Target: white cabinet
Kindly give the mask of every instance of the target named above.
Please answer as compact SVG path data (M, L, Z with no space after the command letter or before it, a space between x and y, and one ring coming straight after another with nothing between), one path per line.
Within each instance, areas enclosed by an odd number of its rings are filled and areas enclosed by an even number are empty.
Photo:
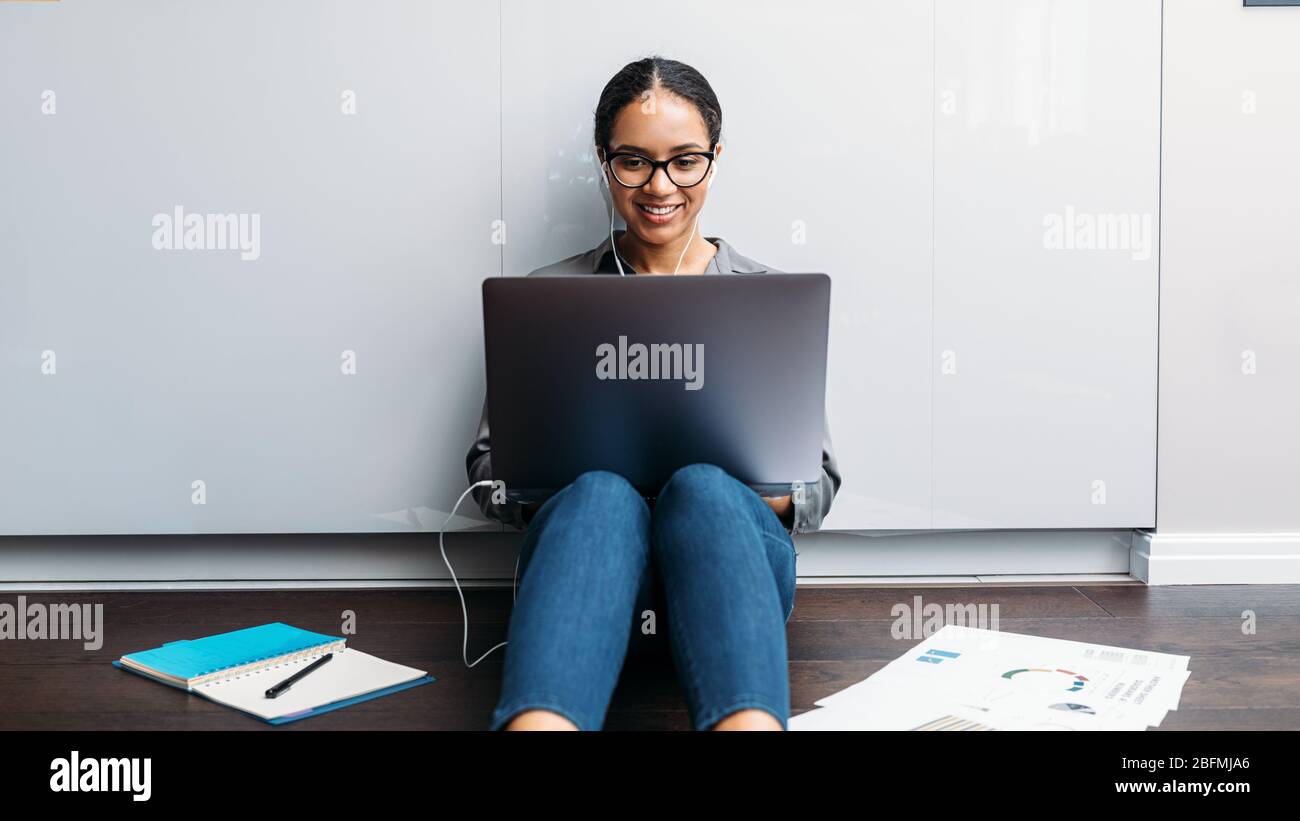
M1159 0L949 0L663 3L651 9L587 0L455 4L291 1L267 5L135 4L8 5L0 32L0 154L8 161L0 220L0 486L2 533L320 532L433 530L465 485L464 462L483 399L480 279L519 274L598 244L609 227L591 149L591 116L603 84L626 62L655 52L695 65L722 99L724 154L700 227L745 255L786 271L827 271L833 278L828 416L845 482L826 525L829 530L1150 526L1154 510L1160 19ZM260 215L258 259L216 250L164 251L151 248L152 218L180 206L188 212ZM1137 215L1150 246L1084 251L1079 219ZM1052 215L1063 220L1058 250L1045 235ZM58 375L40 373L45 350L57 352ZM41 113L45 89L57 93L57 114ZM204 481L206 505L192 504L192 482ZM355 352L356 375L340 373L347 351Z
M1154 525L1159 170L1160 4L1155 0L938 0L935 9L933 528L1120 527Z

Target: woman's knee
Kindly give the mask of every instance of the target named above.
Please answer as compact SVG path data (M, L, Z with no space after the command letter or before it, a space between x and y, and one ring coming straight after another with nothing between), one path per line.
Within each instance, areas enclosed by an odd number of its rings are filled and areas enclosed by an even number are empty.
M520 560L526 563L540 541L555 542L557 538L567 551L593 545L605 551L625 546L633 553L645 553L648 549L650 510L645 500L628 481L618 474L607 471L590 471L582 474L545 503L529 527Z
M678 469L664 485L656 502L656 516L670 519L677 518L696 521L701 517L727 521L732 527L757 525L766 505L758 494L723 469L713 464L697 463Z
M570 485L568 490L579 499L613 507L622 506L635 509L647 507L644 498L626 478L615 472L604 470L593 470L582 473Z
M700 501L721 495L733 493L739 488L745 489L735 478L718 466L706 463L695 463L680 468L673 473L660 492L660 501L666 501L671 504L686 501Z

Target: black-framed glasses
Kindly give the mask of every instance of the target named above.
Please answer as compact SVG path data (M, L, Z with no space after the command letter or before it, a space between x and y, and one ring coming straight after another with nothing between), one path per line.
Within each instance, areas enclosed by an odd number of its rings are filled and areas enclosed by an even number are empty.
M663 169L669 180L677 188L690 188L704 181L714 159L714 152L684 152L661 162L638 154L627 152L617 152L607 155L606 162L615 180L625 188L640 188L649 183L658 169Z

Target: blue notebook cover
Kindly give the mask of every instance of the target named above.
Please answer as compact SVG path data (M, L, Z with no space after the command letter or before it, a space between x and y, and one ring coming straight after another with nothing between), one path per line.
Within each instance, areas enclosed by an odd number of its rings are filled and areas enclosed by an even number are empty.
M165 644L161 647L129 654L122 657L144 667L187 681L211 673L344 640L342 638L304 630L277 622L192 640L182 640Z
M197 639L171 642L157 648L123 656L149 668L185 680L254 662L341 641L342 637L315 633L278 622ZM421 678L278 718L262 720L278 725L310 717L436 681L434 677L426 675ZM171 683L127 666L118 661L112 661L113 666L162 683ZM182 688L199 695L205 695L199 691Z

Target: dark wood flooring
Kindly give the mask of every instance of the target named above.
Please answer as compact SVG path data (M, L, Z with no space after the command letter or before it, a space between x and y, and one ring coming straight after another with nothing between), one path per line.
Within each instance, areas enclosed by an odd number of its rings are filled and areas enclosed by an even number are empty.
M214 729L300 731L332 729L483 729L498 696L502 650L471 670L460 662L461 614L454 591L402 590L26 593L29 602L103 602L106 626L103 648L88 652L76 641L0 640L0 730L127 729ZM1140 585L988 587L800 588L788 631L793 714L813 708L813 701L867 677L916 642L891 639L891 608L921 595L925 603L998 604L1001 630L1191 655L1191 674L1178 711L1170 713L1161 729L1300 729L1300 586L1209 586L1148 588ZM283 621L307 629L337 634L343 610L356 613L357 629L348 645L432 673L437 683L278 728L207 701L113 668L109 662L130 651L272 621ZM636 639L606 720L607 729L688 729L687 714L674 677L665 639ZM505 637L511 594L507 591L469 591L471 658ZM1255 613L1255 634L1243 634L1243 611ZM0 593L0 601L15 603L18 593Z

